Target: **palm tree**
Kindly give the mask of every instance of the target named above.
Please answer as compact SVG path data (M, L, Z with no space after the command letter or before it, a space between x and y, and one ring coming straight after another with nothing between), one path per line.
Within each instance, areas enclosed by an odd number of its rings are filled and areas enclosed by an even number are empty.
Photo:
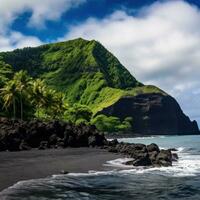
M41 79L36 79L36 80L32 82L32 93L31 95L32 103L36 106L37 116L39 119L39 111L42 110L46 116L46 117L55 118L62 113L63 109L63 94L55 91L55 90L48 88L45 84Z
M56 117L60 117L63 113L64 114L65 109L66 111L66 106L64 102L64 94L61 92L55 92L54 97L54 102L53 109L54 107L53 111L55 119Z
M44 102L43 107L47 116L54 119L59 117L63 112L64 114L64 105L63 100L64 98L62 93L52 89L48 88L47 87L44 93Z
M37 117L39 117L39 109L42 108L45 103L44 96L44 94L46 90L46 85L45 85L43 80L39 79L37 79L31 82L32 84L32 91L31 96L32 102L30 102L36 106Z
M46 89L44 93L44 104L42 105L47 115L52 116L52 118L55 118L57 111L56 93L56 91L52 89L46 88Z
M5 108L7 110L12 104L13 106L13 118L16 119L16 101L18 97L18 94L16 82L12 80L8 81L5 85L4 88L1 89L1 95L3 99L4 103L3 108Z
M12 67L1 60L1 55L0 57L0 78L1 76L0 81L0 87L3 87L8 80L13 76L13 72Z
M24 93L28 93L29 91L30 85L30 81L31 79L27 72L27 71L22 70L20 71L15 73L15 74L13 78L13 79L16 83L17 87L18 92L19 90L20 98L20 106L21 120L23 120L23 95Z

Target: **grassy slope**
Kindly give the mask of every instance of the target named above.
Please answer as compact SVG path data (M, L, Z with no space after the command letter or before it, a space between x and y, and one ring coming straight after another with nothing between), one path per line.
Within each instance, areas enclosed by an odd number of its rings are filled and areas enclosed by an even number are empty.
M139 93L163 92L154 86L144 86L135 79L121 64L116 57L115 57L99 43L93 40L89 41L80 38L78 39L59 43L44 45L39 47L19 49L12 52L8 52L0 53L0 55L5 62L13 66L15 71L22 69L27 70L31 76L43 78L50 86L60 91L63 91L66 95L66 99L71 103L81 103L89 106L93 111L95 113L103 108L111 105L121 97L127 95L135 95Z
M135 96L139 94L150 93L162 93L163 95L167 95L165 92L156 87L151 85L146 85L148 86L142 86L133 88L129 90L115 89L107 87L103 88L100 92L98 98L95 99L93 103L94 104L89 105L92 109L94 113L95 113L101 110L106 107L110 106L111 105L120 99L121 97L126 96Z

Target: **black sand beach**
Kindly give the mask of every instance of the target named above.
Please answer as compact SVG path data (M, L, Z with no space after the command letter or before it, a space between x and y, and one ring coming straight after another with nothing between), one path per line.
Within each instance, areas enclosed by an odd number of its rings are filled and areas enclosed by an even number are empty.
M102 165L107 161L115 159L120 157L120 155L110 153L105 150L101 149L89 148L68 148L64 149L32 150L31 151L11 152L0 152L0 191L14 184L19 181L46 177L55 174L59 174L63 170L70 172L87 172L90 170L103 170L106 168Z

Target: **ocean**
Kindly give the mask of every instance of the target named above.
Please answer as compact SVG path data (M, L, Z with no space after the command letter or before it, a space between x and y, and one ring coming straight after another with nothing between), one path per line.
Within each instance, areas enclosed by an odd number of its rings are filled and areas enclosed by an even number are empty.
M158 144L160 148L178 148L179 162L174 162L172 167L152 168L137 167L137 168L125 166L123 162L128 159L124 158L110 161L104 164L108 171L91 171L87 173L73 173L65 175L55 175L42 179L38 179L19 182L12 186L6 189L0 193L0 200L65 200L69 199L82 200L143 200L180 200L200 200L200 136L151 136L153 137L129 138L122 138L118 140L133 143L142 143L147 144L154 143Z

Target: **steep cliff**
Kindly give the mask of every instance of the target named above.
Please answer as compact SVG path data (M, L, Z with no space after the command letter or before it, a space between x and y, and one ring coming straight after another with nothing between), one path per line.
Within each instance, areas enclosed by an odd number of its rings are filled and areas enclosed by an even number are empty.
M176 100L172 96L156 93L150 93L148 94L142 94L134 96L128 96L120 98L117 102L110 106L97 113L98 114L104 114L108 116L116 116L123 120L129 116L133 117L133 123L132 125L134 133L143 134L156 134L160 135L165 134L198 134L199 130L196 121L190 121L189 117L184 114Z

